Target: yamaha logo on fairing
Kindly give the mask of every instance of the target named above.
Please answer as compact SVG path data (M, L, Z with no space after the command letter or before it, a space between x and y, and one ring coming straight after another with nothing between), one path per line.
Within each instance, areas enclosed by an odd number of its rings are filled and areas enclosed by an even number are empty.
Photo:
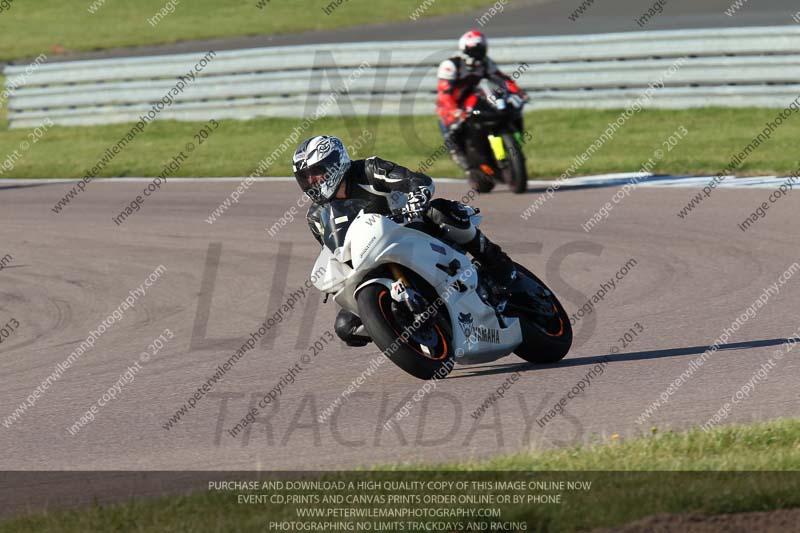
M471 313L459 313L458 317L459 323L465 335L469 337L468 330L472 329L473 322L473 318Z
M459 324L464 334L470 342L481 341L496 344L500 344L499 334L499 330L487 328L484 326L474 326L474 321L471 313L459 313L458 318Z

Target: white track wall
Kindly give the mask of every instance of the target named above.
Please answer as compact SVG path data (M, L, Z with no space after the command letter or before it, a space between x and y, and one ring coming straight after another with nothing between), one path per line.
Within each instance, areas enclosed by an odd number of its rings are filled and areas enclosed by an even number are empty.
M704 106L748 106L783 107L800 95L800 26L640 32L573 36L514 38L496 38L491 41L490 55L507 74L515 73L518 83L531 95L530 109L553 108L622 108L641 97L649 85L661 79L664 84L644 105L661 108L682 108ZM192 83L157 118L199 122L210 118L299 117L379 114L384 115L422 115L434 113L437 63L453 53L454 41L345 43L320 50L314 45L221 51ZM46 117L61 125L85 125L136 121L174 86L178 76L188 73L205 52L190 54L41 64L34 71L24 65L5 67L6 85L17 85L9 101L9 117L12 128L36 126ZM347 94L337 94L335 103L324 105L346 85ZM669 70L682 56L686 58L677 69Z

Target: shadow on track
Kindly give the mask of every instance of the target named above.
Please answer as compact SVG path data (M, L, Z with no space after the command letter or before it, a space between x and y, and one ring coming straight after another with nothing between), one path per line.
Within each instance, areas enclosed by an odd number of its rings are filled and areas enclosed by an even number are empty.
M628 183L638 183L653 182L678 179L683 178L694 178L698 176L678 175L655 175L643 177L637 180L633 177L609 179L601 182L593 183L588 183L572 184L570 179L564 180L564 185L553 191L555 195L562 192L578 191L582 190L606 188L615 188L620 187ZM531 186L530 184L525 194L540 193L546 193L550 186Z
M550 368L592 365L604 362L616 362L655 359L666 357L672 357L701 354L708 350L711 346L697 346L690 347L643 351L611 355L589 356L565 359L558 363L550 365L535 365L528 363L522 363L487 365L475 369L467 368L460 369L456 367L455 371L459 375L451 375L446 379L452 379L518 372L526 372ZM728 344L718 347L719 352L731 350L777 346L789 343L790 339L767 339L769 340L748 341Z
M48 183L38 183L34 184L32 183L13 185L0 185L0 191L9 190L30 188L39 187L50 185L56 185L56 183ZM63 183L57 183L60 185Z

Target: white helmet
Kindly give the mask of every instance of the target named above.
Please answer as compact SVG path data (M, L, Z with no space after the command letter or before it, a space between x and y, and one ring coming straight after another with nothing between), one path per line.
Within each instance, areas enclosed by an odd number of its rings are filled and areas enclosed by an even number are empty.
M476 64L484 61L487 54L488 47L488 43L484 34L477 30L471 30L460 37L459 42L459 50L467 66L472 67Z
M333 199L339 186L351 165L351 161L344 145L340 139L336 137L323 135L310 138L299 145L293 157L293 169L295 177L302 190L316 203L323 204Z

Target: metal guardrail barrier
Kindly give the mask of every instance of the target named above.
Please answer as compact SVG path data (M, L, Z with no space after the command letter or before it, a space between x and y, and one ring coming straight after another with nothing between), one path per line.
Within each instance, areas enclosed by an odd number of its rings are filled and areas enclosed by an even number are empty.
M663 85L645 104L650 107L743 106L782 107L800 94L800 26L637 32L593 35L491 39L490 55L508 75L513 73L520 85L531 94L531 109L569 107L616 108L628 106L651 84L662 79ZM304 117L319 115L318 109L335 94L336 102L324 108L329 116L377 113L388 115L422 115L434 112L437 63L454 52L455 41L436 41L345 43L321 50L315 45L250 49L218 52L196 79L157 118L200 122L209 118ZM61 125L84 125L135 121L174 86L178 76L185 75L205 53L162 56L65 62L39 65L14 91L8 103L11 127L37 126L45 116ZM7 66L4 72L7 82L25 71L25 66ZM664 74L682 57L686 59L666 79Z

